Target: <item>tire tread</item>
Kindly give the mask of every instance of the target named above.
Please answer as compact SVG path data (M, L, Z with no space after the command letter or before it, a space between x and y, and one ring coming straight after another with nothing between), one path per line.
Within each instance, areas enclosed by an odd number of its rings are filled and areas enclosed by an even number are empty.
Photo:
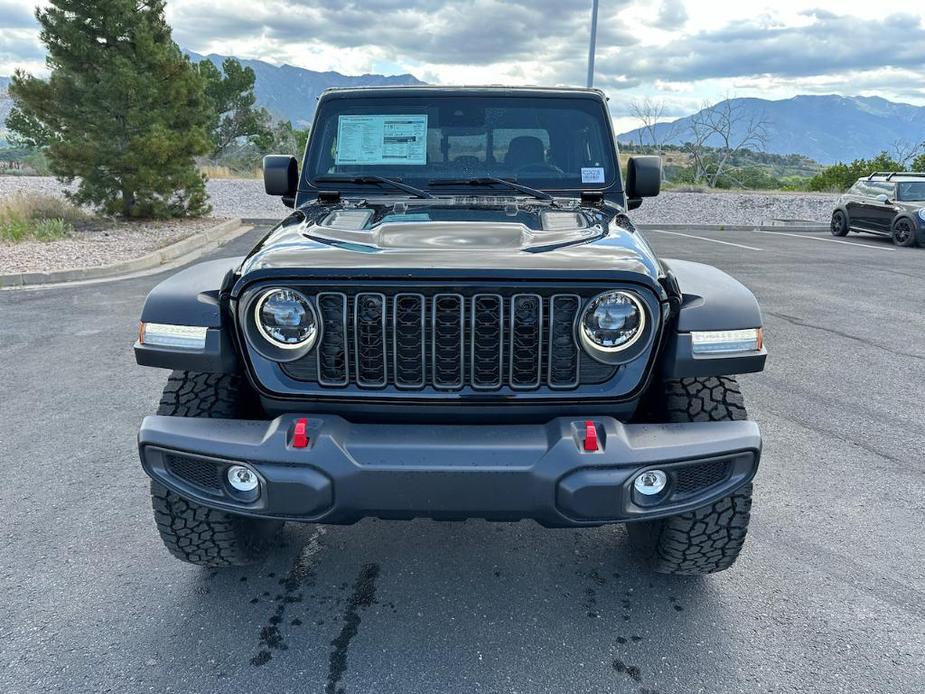
M728 496L690 512L658 520L632 523L627 527L631 543L640 555L651 562L655 571L668 574L701 575L726 570L734 564L744 544L750 517L753 486L749 483ZM662 420L673 423L684 422L739 421L748 419L741 391L735 377L721 376L673 380L664 382Z
M185 498L152 480L150 490L155 522L162 541L173 556L188 563L208 567L244 566L259 562L267 552L271 539L284 524L280 521L251 518L208 508ZM240 377L231 375L175 371L169 376L157 410L157 415L229 419L242 416L242 383Z

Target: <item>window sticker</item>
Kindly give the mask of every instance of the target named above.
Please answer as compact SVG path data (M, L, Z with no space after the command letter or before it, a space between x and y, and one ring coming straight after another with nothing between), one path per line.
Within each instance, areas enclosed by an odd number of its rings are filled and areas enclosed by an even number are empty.
M604 171L603 167L581 167L581 179L582 183L605 183Z
M427 114L414 115L340 115L338 121L337 149L335 159L336 165L377 165L381 164L426 165L427 125Z

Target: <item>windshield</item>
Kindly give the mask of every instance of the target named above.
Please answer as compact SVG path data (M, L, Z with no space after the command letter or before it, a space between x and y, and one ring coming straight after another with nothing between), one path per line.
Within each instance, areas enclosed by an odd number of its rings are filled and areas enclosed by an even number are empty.
M913 182L900 182L898 185L898 191L899 199L905 201L925 201L925 181L917 181Z
M434 182L433 191L447 190L447 179L506 178L534 188L552 190L586 190L607 188L616 181L612 141L604 106L596 99L475 96L436 96L432 93L421 96L336 98L323 101L306 161L305 177L313 186L345 188L324 179L348 176L381 176L425 189Z

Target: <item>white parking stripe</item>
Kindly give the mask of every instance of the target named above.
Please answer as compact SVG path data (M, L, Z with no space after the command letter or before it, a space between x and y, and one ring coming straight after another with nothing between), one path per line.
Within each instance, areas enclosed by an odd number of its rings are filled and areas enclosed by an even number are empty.
M762 251L763 249L747 245L724 241L716 239L690 234L672 231L656 229L649 229L645 231L652 231L663 234L668 234L685 237L731 246L754 251Z
M891 247L879 246L865 243L826 238L821 238L817 237L785 232L769 231L755 229L751 232L758 233L787 236L796 238L826 242L837 243L850 246L867 248L876 250L891 251L897 250Z

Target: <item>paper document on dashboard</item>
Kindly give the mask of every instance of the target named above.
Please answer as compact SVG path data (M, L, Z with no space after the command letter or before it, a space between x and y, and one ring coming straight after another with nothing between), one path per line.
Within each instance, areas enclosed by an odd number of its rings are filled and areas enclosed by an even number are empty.
M381 164L426 165L427 141L427 114L413 115L340 115L338 121L338 133L335 160L336 165L377 165Z

